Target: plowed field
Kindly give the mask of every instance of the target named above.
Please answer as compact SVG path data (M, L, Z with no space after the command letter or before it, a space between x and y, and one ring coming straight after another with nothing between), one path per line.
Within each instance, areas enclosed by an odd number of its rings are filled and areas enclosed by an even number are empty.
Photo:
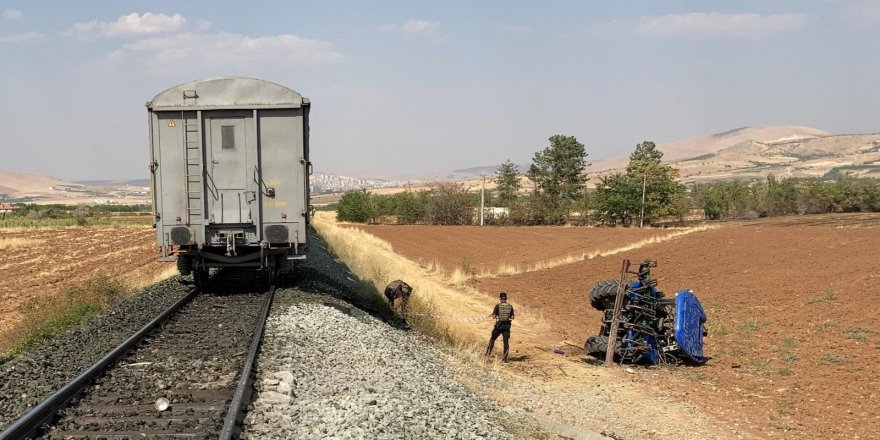
M653 229L530 227L526 228L465 226L457 227L369 225L356 225L361 229L392 244L395 252L423 265L436 265L448 274L465 265L471 265L477 274L488 272L497 272L500 266L504 265L517 270L525 270L539 263L560 258L580 256L585 250L604 251L618 248L644 240L668 235L671 230Z
M660 265L653 271L660 281L660 288L670 294L683 287L695 290L709 316L710 337L706 341L706 352L712 359L703 367L682 367L668 370L638 369L632 378L656 393L697 405L719 420L750 428L760 437L787 438L876 438L880 429L880 389L875 378L880 377L880 322L876 291L880 276L880 215L855 215L810 216L722 223L711 229L611 255L542 270L506 276L479 278L472 284L482 293L494 297L500 289L509 292L514 307L518 303L541 312L556 332L533 341L513 340L535 359L554 347L565 347L569 360L581 363L580 351L561 343L566 339L580 344L598 330L600 315L587 304L586 294L593 281L617 277L622 259L657 259ZM530 247L545 258L590 250L592 243L616 243L631 230L595 229L595 241L553 238L524 241L515 238L528 236L530 228L505 228L506 240L491 229L486 240L480 228L418 227L384 227L366 229L391 243L396 251L414 260L456 262L466 249L492 249L490 264L502 264L509 246L515 258L521 258ZM544 236L578 236L577 228L542 229ZM616 238L600 238L604 233Z
M33 298L43 298L63 292L66 288L82 282L100 272L112 275L122 275L127 284L133 287L154 280L170 266L156 262L157 253L154 230L148 226L126 227L85 227L30 229L0 229L0 336L6 334L14 324L24 318L19 311L20 306ZM1 351L9 347L0 347Z

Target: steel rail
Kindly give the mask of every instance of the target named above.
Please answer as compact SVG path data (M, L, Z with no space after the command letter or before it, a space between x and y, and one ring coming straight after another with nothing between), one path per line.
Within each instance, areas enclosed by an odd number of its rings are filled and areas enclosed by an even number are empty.
M249 403L253 380L253 371L259 351L269 311L273 301L276 286L272 286L268 293L261 312L239 379L219 436L219 440L230 440L238 437L237 429L244 409Z
M107 367L127 353L152 331L171 315L197 295L199 288L193 288L186 295L156 317L94 364L47 398L19 419L0 432L0 440L19 439L33 435L43 424L47 422L73 398L77 395L95 379L102 374Z

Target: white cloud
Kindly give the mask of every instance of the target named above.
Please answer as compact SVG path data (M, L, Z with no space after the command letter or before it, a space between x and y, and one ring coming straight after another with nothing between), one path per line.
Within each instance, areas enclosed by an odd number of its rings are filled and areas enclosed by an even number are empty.
M765 15L750 13L725 14L724 13L697 13L675 14L646 18L640 20L635 29L637 33L650 37L740 37L755 39L774 34L789 32L800 28L807 24L810 19L804 14L783 14Z
M859 0L853 2L850 6L850 13L853 19L861 28L868 28L876 25L880 25L880 1L874 0Z
M64 34L82 39L90 39L98 36L111 37L118 36L169 33L178 31L185 25L186 19L180 14L169 15L163 14L147 13L142 14L134 13L121 16L114 22L100 22L96 20L76 23Z
M504 25L500 27L502 31L518 36L523 36L529 34L532 30L531 26L525 25Z
M37 42L45 39L46 37L44 34L36 32L28 32L22 33L9 35L4 37L0 37L0 43L17 44L24 44Z
M106 61L110 63L119 63L131 58L152 70L172 71L178 70L183 66L197 66L204 69L235 69L243 66L266 65L276 67L310 64L324 64L342 62L344 55L334 50L328 42L303 38L290 34L262 37L254 37L238 34L204 34L185 33L167 36L148 38L124 45L122 49L115 50L106 56Z
M424 37L434 41L443 41L447 38L440 31L440 21L431 21L416 19L410 19L402 25L394 24L388 24L377 27L379 30L389 32L396 32Z
M423 20L413 20L409 20L403 25L402 30L407 33L428 33L438 31L440 24L439 22L431 22Z
M2 17L7 20L22 20L24 16L22 11L17 9L8 8L2 11Z
M206 31L210 29L212 25L213 24L209 21L205 20L202 20L197 23L197 29L202 31Z

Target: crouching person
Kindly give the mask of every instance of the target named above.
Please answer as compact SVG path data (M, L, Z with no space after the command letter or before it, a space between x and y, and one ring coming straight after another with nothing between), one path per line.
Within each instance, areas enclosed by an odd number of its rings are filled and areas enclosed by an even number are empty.
M395 280L388 284L385 289L384 293L392 309L400 311L401 316L404 320L407 319L408 302L413 290L411 286L401 280Z
M511 322L514 318L514 310L511 304L507 303L507 293L501 292L499 296L500 302L494 308L493 312L489 316L491 319L493 316L496 321L484 356L488 359L493 350L496 339L501 335L503 342L503 361L508 363L509 353L509 340L510 336Z

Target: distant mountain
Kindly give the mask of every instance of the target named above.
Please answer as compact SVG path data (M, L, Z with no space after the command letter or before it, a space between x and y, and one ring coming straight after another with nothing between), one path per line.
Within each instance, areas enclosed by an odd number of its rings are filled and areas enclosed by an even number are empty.
M714 153L725 148L747 141L754 141L766 143L779 142L790 140L820 138L833 135L832 133L815 128L799 126L759 126L755 127L742 127L720 133L657 145L664 154L663 158L664 162L674 162ZM489 176L494 175L499 165L489 166L480 166L454 170L442 177L446 180L468 180L477 179L484 175ZM625 168L629 160L628 155L592 162L588 170L589 174L602 174ZM529 168L529 164L518 164L517 168L520 174L525 174Z
M658 145L658 149L664 153L663 162L674 162L714 153L725 148L745 142L750 141L769 143L803 139L819 138L833 135L832 133L811 127L797 126L758 126L754 127L743 127L707 136L687 139ZM590 172L594 173L625 168L629 160L628 155L595 162L590 166Z
M90 186L111 186L118 187L122 186L143 187L150 187L150 179L133 179L131 180L90 180L74 181L74 183Z
M47 175L35 173L21 173L3 170L0 170L0 193L15 197L21 197L31 193L43 193L47 191L51 191L53 187L66 186L80 186Z
M744 141L712 153L676 162L672 165L679 169L680 177L683 181L698 181L744 179L760 179L771 173L778 177L806 177L835 178L843 176L880 177L880 134L827 136L807 139L785 139L772 142Z
M501 164L498 165L473 167L451 171L451 172L444 176L446 180L464 180L478 178L485 175L485 176L490 177L496 173ZM520 174L524 174L528 171L529 165L527 164L516 164L517 172Z
M82 204L137 204L150 202L149 188L149 180L142 179L126 180L112 180L69 182L46 175L37 173L22 173L0 170L0 199L8 201L15 201L41 203Z

